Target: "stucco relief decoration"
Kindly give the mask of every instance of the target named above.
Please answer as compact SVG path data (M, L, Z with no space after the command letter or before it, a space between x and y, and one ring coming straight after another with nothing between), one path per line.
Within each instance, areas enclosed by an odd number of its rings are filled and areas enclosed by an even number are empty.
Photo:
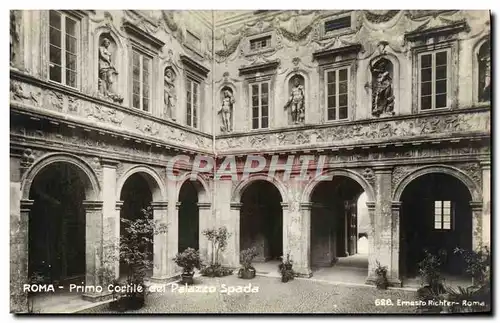
M305 117L305 94L304 83L305 85L304 77L299 74L293 76L290 80L289 84L290 92L290 96L287 102L284 107L285 110L289 109L291 116L291 120L293 124L304 123Z
M157 135L159 132L159 125L150 123L144 122L138 119L137 121L136 119L136 129L140 130L142 133L153 136Z
M309 42L308 37L314 29L317 16L316 11L304 10L298 10L293 12L287 12L284 14L277 16L275 24L277 26L277 30L283 38L298 45L304 45L304 43Z
M79 106L80 108L81 101L75 97L69 96L68 99L68 110L71 112L78 112Z
M15 81L11 81L10 84L11 99L15 101L20 101L24 102L27 101L38 106L40 105L41 101L41 93L38 89L38 91L31 91L26 88L26 85L24 85L20 83Z
M398 186L401 181L417 167L415 166L397 166L393 168L392 177L392 191L394 191Z
M462 164L457 164L456 166L466 173L480 188L482 181L482 175L481 166L477 163L466 163Z
M224 86L221 91L221 102L220 107L217 112L221 119L221 125L220 130L223 132L228 132L232 131L232 118L235 101L232 89L228 86Z
M64 101L64 97L61 93L53 91L49 91L48 94L47 98L49 102L48 101L48 105L51 107L54 107L59 110L61 110L63 109Z
M36 157L32 149L28 148L24 150L23 153L21 161L21 166L26 168L33 164L36 158Z
M99 60L98 72L99 78L98 82L99 94L103 97L117 103L123 103L123 98L115 91L116 84L119 73L115 67L113 60L115 59L114 55L116 51L116 44L112 40L113 38L108 34L102 34L99 41L100 45L98 50Z
M491 56L490 41L486 41L480 48L477 59L478 61L478 71L479 75L478 90L479 95L478 100L481 102L487 102L491 100Z
M361 171L361 175L371 184L373 185L375 180L375 176L374 171L370 168L366 168Z
M395 100L393 86L393 64L387 59L381 58L374 63L370 62L370 68L372 75L372 81L371 85L372 93L372 115L377 117L384 116L390 116L394 115L394 108Z
M171 67L166 67L164 74L164 110L163 112L165 117L169 119L175 120L176 113L175 113L177 102L176 86L175 85L176 75Z
M394 18L399 12L399 10L368 10L364 11L365 18L369 21L373 23L382 23L387 22Z
M97 105L91 105L86 111L87 118L102 122L109 122L115 125L121 125L125 117L123 113L110 108L104 107Z

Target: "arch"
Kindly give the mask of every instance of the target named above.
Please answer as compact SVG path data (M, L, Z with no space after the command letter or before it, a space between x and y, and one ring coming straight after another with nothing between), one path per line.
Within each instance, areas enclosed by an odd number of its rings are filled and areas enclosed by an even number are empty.
M314 179L310 180L304 189L301 200L301 203L306 203L310 202L311 197L315 187L321 182L324 181L323 177L326 176L331 177L342 176L347 177L357 182L363 189L367 195L367 201L370 202L375 200L375 194L372 185L367 182L366 179L356 172L348 169L330 169L332 170L327 170L316 176Z
M137 165L139 166L134 166L129 169L122 175L117 184L116 199L120 200L121 193L122 189L128 178L134 174L139 173L147 182L152 194L153 201L166 201L167 199L165 188L166 187L163 182L161 178L155 170L151 167L142 165Z
M468 189L470 194L473 201L481 201L481 197L480 190L475 182L465 173L458 168L446 165L434 165L430 166L425 166L417 169L404 177L397 186L394 192L392 201L401 201L402 194L407 186L414 180L424 175L435 173L440 173L450 175L456 178L462 182Z
M285 185L279 180L273 177L271 179L265 175L255 174L257 175L250 175L246 180L240 181L237 185L233 190L231 197L231 203L240 203L243 192L244 193L245 189L249 187L253 182L261 180L269 182L277 188L280 193L283 203L286 203L288 201L287 194L287 190Z
M193 180L192 181L198 193L198 201L201 203L210 203L209 195L210 189L207 179L200 174L196 173L186 172L180 178L178 182L177 193L177 200L179 200L180 191L184 183L189 180ZM195 180L191 179L192 175L196 176Z
M77 156L67 153L49 153L33 164L26 172L21 180L22 184L21 188L22 198L28 200L32 183L36 176L46 167L56 163L68 163L76 167L80 171L78 172L85 188L85 198L88 200L99 200L101 190L100 189L100 185L97 177L93 169L83 160Z

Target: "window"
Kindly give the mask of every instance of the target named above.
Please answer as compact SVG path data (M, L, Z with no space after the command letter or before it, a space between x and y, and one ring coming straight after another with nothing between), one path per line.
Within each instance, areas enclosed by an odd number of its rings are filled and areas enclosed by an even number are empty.
M421 110L426 110L442 108L446 108L448 99L449 87L449 50L443 50L430 53L419 54L419 80L419 105Z
M327 120L340 120L348 118L348 91L349 85L348 76L349 68L339 68L341 69L331 70L326 72L326 92Z
M139 52L134 50L132 56L133 54L132 65L132 107L145 111L150 111L151 105L150 101L151 95L151 90L150 86L151 82L151 58L150 58Z
M348 16L344 17L331 20L326 21L324 24L325 33L327 33L333 31L351 27L351 16Z
M251 84L251 97L252 119L252 129L268 128L269 124L269 82L263 82L261 83Z
M451 201L434 201L434 228L440 230L452 230L452 205Z
M49 13L49 80L73 87L77 87L77 73L78 55L79 25L78 21L61 12L51 10Z
M186 95L187 93L186 100L187 104L186 113L186 119L187 125L192 127L197 128L197 120L199 101L199 92L200 84L191 79L186 79L186 90L187 88Z
M254 51L257 50L263 49L271 46L271 36L264 36L266 37L262 37L250 40L250 50Z
M491 56L490 41L486 41L480 48L477 56L478 62L478 102L489 102L491 99Z

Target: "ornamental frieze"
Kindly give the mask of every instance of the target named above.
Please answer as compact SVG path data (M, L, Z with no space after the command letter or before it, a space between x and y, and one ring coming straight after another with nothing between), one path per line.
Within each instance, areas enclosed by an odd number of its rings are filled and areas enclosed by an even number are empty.
M32 84L11 80L10 91L11 103L18 104L24 109L48 112L54 116L75 122L89 123L90 122L104 129L108 129L114 131L118 129L123 130L129 133L135 133L139 135L156 139L162 139L168 143L194 148L209 149L212 147L212 138L206 137L154 120L150 120L151 116L144 116L140 115L135 111L129 111L125 108L121 108L98 103L84 98L76 97L62 90L50 89L42 89Z
M453 114L415 117L402 119L343 125L336 125L320 129L299 130L255 135L256 134L242 134L235 138L216 138L216 145L217 149L225 150L233 148L237 150L271 148L270 143L277 143L280 149L293 148L304 146L311 146L312 136L317 147L328 147L341 145L358 144L362 139L363 143L378 142L386 140L390 141L434 134L434 135L465 134L471 132L478 132L489 134L490 130L490 116L488 112L464 112Z
M480 164L476 162L469 162L471 163L466 163L454 164L454 166L465 172L480 188L482 185L482 172Z

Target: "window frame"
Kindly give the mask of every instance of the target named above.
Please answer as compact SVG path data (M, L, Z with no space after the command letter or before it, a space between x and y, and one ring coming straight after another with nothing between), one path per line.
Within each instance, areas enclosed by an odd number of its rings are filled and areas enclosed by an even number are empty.
M326 123L332 123L343 122L347 121L351 119L351 99L352 91L351 87L352 83L350 78L351 78L351 65L339 65L337 66L329 67L324 70L323 77L324 104L324 119ZM339 119L340 108L339 105L339 86L338 77L340 70L347 69L347 103L346 107L347 113L347 118ZM336 98L336 119L328 119L328 113L329 108L328 105L328 95L329 97L328 88L328 73L335 72L336 74L336 90L335 94Z
M187 76L185 80L185 97L186 101L185 122L186 126L195 129L200 129L200 115L201 93L201 82L192 77ZM193 102L194 91L193 90L193 84L197 84L197 101ZM187 94L189 90L191 92L190 99L190 105L188 105ZM193 113L196 109L196 118ZM188 111L190 115L190 119L188 119ZM195 123L192 121L196 121L196 125L192 125ZM192 109L194 105L195 109ZM187 87L189 83L189 88ZM196 105L192 104L196 103Z
M152 114L153 106L153 63L154 57L146 53L146 52L135 46L132 46L131 51L131 55L132 53L130 68L131 68L130 79L130 108L141 111L147 113ZM133 92L134 86L133 61L133 57L135 53L140 54L140 101L140 107L134 107L133 98L134 94ZM149 58L149 76L148 80L149 84L149 103L148 110L144 110L143 103L143 83L143 65L144 57Z
M47 40L46 44L47 48L47 58L46 62L47 70L47 80L52 83L67 87L72 89L79 90L81 86L81 65L82 55L80 42L82 41L82 17L70 13L63 10L47 10ZM50 16L51 12L59 13L61 20L61 27L60 31L61 39L61 43L60 47L61 53L61 82L51 79L50 73L50 69L53 64L50 59L50 49L52 45L50 33L51 28L55 28L50 23ZM75 82L74 86L67 84L66 73L67 68L66 59L67 50L66 47L66 36L70 35L66 33L66 19L72 19L75 23L76 47L74 55L76 56Z
M453 201L449 200L435 200L433 204L433 230L438 231L443 231L447 232L454 231L454 220L455 206ZM450 208L449 220L449 228L445 228L444 225L446 223L444 220L444 209L445 211L444 203L447 202L450 204L449 210ZM440 201L440 214L438 214L436 212L437 205L435 204ZM440 220L436 222L436 219L438 215L440 216ZM435 227L437 223L440 223L439 227Z
M422 51L417 53L416 57L417 61L417 106L418 112L424 112L438 111L442 110L451 109L451 103L452 81L452 69L451 62L452 56L450 47L438 48L440 49L428 50ZM446 106L442 107L436 107L436 99L437 95L436 90L436 53L446 52L447 61L446 64ZM421 67L421 57L429 54L432 56L431 61L432 65L431 70L432 74L431 79L431 107L428 109L422 109L421 94L421 84L422 80Z
M271 82L270 78L265 80L261 80L257 81L249 82L248 86L250 115L250 128L252 131L265 130L270 129L271 113ZM262 84L267 84L268 91L267 93L268 101L267 110L268 108L267 119L267 127L262 127L262 96L261 98L262 90ZM258 85L258 104L259 102L258 111L259 112L258 119L258 128L253 128L253 118L254 120L253 111L253 104L252 100L253 92L252 88L254 85Z

